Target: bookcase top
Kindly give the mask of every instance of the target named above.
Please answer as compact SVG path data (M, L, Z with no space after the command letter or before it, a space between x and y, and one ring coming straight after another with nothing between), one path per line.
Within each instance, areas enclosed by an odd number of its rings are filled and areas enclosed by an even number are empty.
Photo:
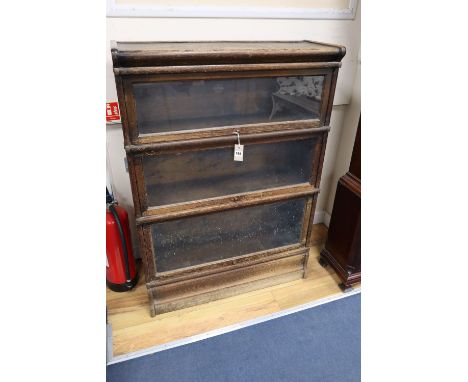
M347 50L342 46L311 41L201 41L199 42L112 42L112 54L114 67L134 67L180 65L198 65L256 63L311 62L332 62L341 61Z

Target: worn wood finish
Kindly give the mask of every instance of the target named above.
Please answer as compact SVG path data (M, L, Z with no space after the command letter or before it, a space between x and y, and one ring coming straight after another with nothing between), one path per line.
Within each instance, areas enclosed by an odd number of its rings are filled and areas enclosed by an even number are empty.
M330 224L329 234L326 244L321 253L321 262L325 267L328 263L333 267L343 283L339 284L344 290L356 283L360 282L361 278L361 201L360 160L360 120L359 122L349 172L339 179Z
M267 262L271 260L275 260L294 255L301 254L304 247L299 244L285 246L276 248L255 253L203 264L164 272L160 272L153 275L148 280L148 284L155 286L169 284L177 282L186 281L194 278L193 275L195 269L197 277L204 277L219 273L219 271L240 269L244 267Z
M314 198L310 196L307 200L306 205L304 209L304 218L305 216L304 222L302 228L300 240L301 245L306 245L309 233L309 228L313 223L313 218L308 218L312 216L313 216L312 211L314 208ZM317 193L314 194L318 194L318 191Z
M153 207L145 211L143 216L135 219L137 224L148 224L156 222L182 218L182 217L193 216L232 209L268 203L303 196L309 196L319 192L319 190L308 184L284 187L231 195L226 197L218 197L182 203L167 205L159 207Z
M235 265L230 267L224 266L221 271L209 274L197 274L198 277L176 282L161 284L149 282L147 286L153 298L154 310L156 314L204 303L237 294L304 277L304 263L306 259L307 248L300 249L280 252L275 255L265 256L261 259L266 261L256 261L246 258L246 262L240 267Z
M331 77L332 78L327 77L328 80L330 78L331 84L326 88L329 93L327 98L325 99L324 97L324 103L327 102L327 108L325 113L323 114L325 118L324 119L324 125L328 125L330 124L331 114L333 106L334 94L335 94L336 86L338 75L338 70L337 68L333 70Z
M145 279L150 280L156 272L156 266L155 259L153 255L153 247L152 238L149 226L137 226L137 232L138 244L143 264L143 270L145 273Z
M134 76L141 75L164 74L187 73L210 73L231 72L235 72L239 69L232 65L205 65L201 66L187 66L149 67L125 68L114 68L114 74L122 76ZM314 69L319 68L337 68L341 67L341 63L337 62L325 62L323 63L304 63L288 64L286 63L281 65L281 69L294 70ZM245 64L242 69L245 71L256 71L276 69L278 68L278 64Z
M338 71L346 49L340 46L305 41L301 42L274 42L116 43L112 49L112 54L123 127L137 225L138 243L144 263L151 314L167 312L303 277L308 257L307 247L314 243L312 227L320 180ZM310 167L303 179L297 176L291 185L289 176L280 187L245 188L242 193L217 196L221 193L206 192L209 167L198 167L197 177L206 168L200 195L206 199L172 197L151 206L148 201L147 186L158 182L157 171L145 176L146 158L229 147L237 143L236 130L241 134L241 144L248 145L315 139L310 159ZM287 228L297 243L286 242L275 248L217 261L204 262L184 262L185 268L174 269L162 262L158 265L158 256L151 228L163 223L172 231L174 220L179 228L182 220L205 215L202 221L217 221L220 212L232 214L257 206L267 206L296 198L304 198L293 209L302 223L299 230ZM157 98L148 98L148 92L161 82L174 81L185 86L205 86L205 80L227 80L250 79L242 84L263 84L256 90L233 90L222 101L233 117L223 125L215 97L212 104L206 103L207 110L193 115L199 104L193 102L192 91L184 96L188 106L180 105L182 116L173 115L179 109L164 109L164 120L154 108L152 102L169 108L159 101L161 93L155 93ZM296 96L280 94L268 78L278 78L282 81L313 81L322 91ZM140 135L137 122L137 103L135 93L139 101L146 105L145 124ZM258 154L259 163L248 168L251 174L262 170L262 163L271 159ZM172 182L180 182L181 173L191 171L187 168L177 168L177 178L166 177ZM274 108L265 116L264 112L271 98ZM171 169L189 161L185 159L163 170ZM171 105L179 105L174 102L180 98L170 98ZM162 246L158 250L167 253L166 247ZM139 84L153 84L150 88ZM222 177L219 185L226 185ZM153 127L161 122L163 127ZM250 120L257 123L242 123ZM152 166L158 163L150 160Z
M310 62L340 62L346 52L346 47L311 41L259 41L243 42L221 41L213 41L209 42L151 42L137 43L115 42L111 48L113 61L116 68L127 67L167 66L173 64L179 65L228 64L282 62L287 63Z
M202 139L195 138L164 142L125 146L127 153L138 154L154 154L187 150L200 148L221 147L225 147L232 146L237 143L237 135L231 134L227 135L207 137ZM285 140L293 140L305 139L314 135L322 135L330 130L330 126L321 126L323 127L298 129L290 130L288 129L279 131L261 132L253 134L241 134L241 144L270 143Z
M128 116L127 107L128 103L125 97L124 85L121 77L115 76L116 87L119 104L120 111L121 115L121 121L123 126L130 126L130 122ZM124 141L124 145L128 145L131 143L130 134L130 129L124 127L123 131Z
M141 158L135 156L127 155L127 160L131 187L134 205L134 213L137 218L142 215L142 211L146 211L147 207L144 202L141 201L145 199L144 194L144 179L142 176Z
M190 130L186 130L178 132L163 132L156 135L146 136L138 136L135 140L136 145L142 145L154 143L165 142L201 139L231 136L238 132L244 140L245 135L274 132L290 130L309 129L313 128L320 129L320 119L310 119L312 120L291 121L268 123L250 124L213 128L207 128ZM129 148L126 150L131 150L132 145L125 145Z

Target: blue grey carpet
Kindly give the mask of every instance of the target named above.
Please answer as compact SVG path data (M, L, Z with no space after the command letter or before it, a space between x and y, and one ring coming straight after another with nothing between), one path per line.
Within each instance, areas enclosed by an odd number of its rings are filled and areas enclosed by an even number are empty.
M107 382L189 382L241 382L246 381L261 382L292 381L343 382L360 382L360 294L356 294L315 307L201 341L115 364L107 366Z

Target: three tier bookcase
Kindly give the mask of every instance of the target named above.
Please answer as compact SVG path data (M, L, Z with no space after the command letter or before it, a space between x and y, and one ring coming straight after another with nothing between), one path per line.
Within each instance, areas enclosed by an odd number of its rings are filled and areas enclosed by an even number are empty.
M344 47L308 41L270 42L113 42L112 54L137 225L139 247L144 263L151 316L303 277L308 258L308 248L322 169L338 71L345 52ZM234 161L234 145L243 144L243 161Z

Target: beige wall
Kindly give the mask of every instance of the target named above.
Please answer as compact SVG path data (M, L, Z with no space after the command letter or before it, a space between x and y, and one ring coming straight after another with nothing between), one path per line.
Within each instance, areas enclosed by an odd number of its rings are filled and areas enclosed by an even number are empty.
M207 40L302 40L306 39L341 44L347 48L347 53L343 60L336 91L335 100L335 105L348 104L350 99L360 44L360 13L358 8L355 20L286 20L256 19L204 19L148 18L107 18L107 97L108 101L117 99L110 52L110 41L174 41Z
M331 121L331 127L322 176L322 190L317 203L318 218L323 219L323 212L331 212L330 196L336 186L335 181L339 172L335 168L335 164L340 165L340 172L343 163L349 162L347 144L340 145L341 136L348 142L351 132L350 127L352 123L344 123L352 96L357 91L354 87L360 42L360 11L358 6L355 20L287 20L259 19L200 19L150 18L107 18L107 101L117 100L110 53L110 41L163 41L218 40L302 40L306 39L340 44L346 46L347 52L339 75ZM112 184L114 193L120 204L125 207L133 214L131 192L128 174L125 168L122 130L120 124L106 126L107 137L108 175ZM338 155L343 148L343 155Z
M326 172L329 182L327 190L323 190L322 201L322 207L330 214L332 210L338 179L348 171L353 149L355 137L361 112L361 73L360 54L355 76L350 102L343 111L343 118L339 133L339 137L336 137L336 143L330 146L334 152L326 151L329 155L330 161L334 164L329 166Z

